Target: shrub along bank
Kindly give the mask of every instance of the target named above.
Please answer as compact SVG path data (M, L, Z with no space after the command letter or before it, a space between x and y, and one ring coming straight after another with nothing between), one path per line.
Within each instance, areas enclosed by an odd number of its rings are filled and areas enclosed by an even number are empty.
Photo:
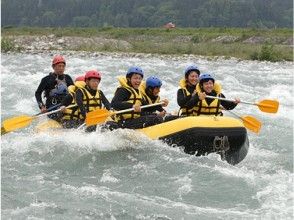
M19 28L7 27L2 29L2 35L1 44L2 52L14 51L47 50L67 50L102 52L100 51L119 52L151 53L166 54L190 54L208 56L215 56L234 57L242 59L246 59L276 61L293 61L293 44L292 29L253 29L231 28L178 28L174 29L152 28L114 28L110 27L102 28Z

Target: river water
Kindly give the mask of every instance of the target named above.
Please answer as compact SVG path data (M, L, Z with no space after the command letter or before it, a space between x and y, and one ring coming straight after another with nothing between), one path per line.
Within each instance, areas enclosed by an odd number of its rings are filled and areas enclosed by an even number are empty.
M184 69L188 64L196 63L203 72L210 72L222 83L223 91L227 98L238 97L245 101L253 102L265 99L278 99L281 107L276 115L262 112L255 106L240 104L234 111L241 115L251 115L263 122L262 131L257 135L249 131L250 150L247 156L240 164L233 166L220 159L219 155L213 154L204 157L197 157L183 153L179 148L172 148L160 141L152 141L138 133L126 130L110 132L86 134L80 131L66 131L58 133L37 133L33 131L39 121L34 121L29 127L1 136L1 211L1 219L156 219L160 220L171 219L293 219L293 63L275 63L248 61L196 58L174 58L157 56L142 58L119 57L108 55L96 57L86 56L81 57L77 54L66 56L67 62L66 72L74 78L91 69L99 69L103 75L100 87L110 101L118 84L116 77L125 73L129 66L136 65L141 66L147 76L154 75L161 77L164 83L161 92L161 97L171 100L167 110L171 112L178 109L176 102L176 94L178 87L178 81L182 78ZM38 113L34 93L42 77L50 72L52 56L44 54L37 55L21 54L2 54L1 65L1 120L23 114L32 115Z

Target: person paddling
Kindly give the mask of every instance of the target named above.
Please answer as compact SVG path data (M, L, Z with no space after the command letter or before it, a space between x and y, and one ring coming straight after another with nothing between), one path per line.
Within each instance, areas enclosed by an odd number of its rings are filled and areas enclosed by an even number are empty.
M240 99L236 98L234 102L216 99L208 98L205 96L212 96L224 98L226 97L222 93L220 84L216 83L214 78L213 78L211 74L207 73L204 73L199 76L199 82L196 87L196 92L195 99L198 103L194 112L195 115L213 115L217 116L218 115L222 116L223 114L221 110L221 105L224 109L229 110L231 110L235 108L240 101Z
M132 111L115 115L115 121L118 122L119 126L123 128L137 129L161 123L162 119L156 115L141 115L141 106L148 104L144 101L142 93L138 90L144 76L143 70L140 67L134 66L129 68L127 72L125 78L124 76L118 77L120 85L117 89L110 105L116 110L122 110L131 108L135 109Z
M47 109L53 106L58 106L61 102L64 97L68 94L67 86L73 85L73 80L68 74L64 74L66 63L64 57L60 55L55 55L52 61L52 67L54 71L50 73L42 79L35 93L35 97L37 101L39 107L42 113L46 113ZM48 115L49 118L59 121L61 114L56 113ZM43 104L42 96L43 92L46 100Z
M160 99L159 92L160 94L160 89L162 85L162 81L157 77L156 76L152 76L147 78L146 82L141 83L141 84L139 88L141 93L142 93L145 103L150 104L157 103L161 102ZM152 114L156 114L161 117L164 117L166 113L165 109L162 107L166 107L168 104L169 103L167 99L162 100L162 102L165 104L144 109L143 111L142 109L142 114L147 114L145 115Z
M184 78L180 80L179 84L180 88L177 93L177 102L180 107L180 114L178 115L185 116L190 116L194 115L197 110L196 106L199 100L195 98L197 93L196 90L196 86L199 81L200 69L194 64L187 67L184 72L185 76Z
M110 110L110 104L109 102L102 91L98 88L98 86L101 80L101 73L95 70L91 70L86 72L85 76L85 80L86 84L84 88L80 88L76 91L75 96L75 100L78 106L78 111L77 113L80 124L82 124L84 121L86 117L86 113L93 111L97 109L102 109L103 105L107 110ZM92 126L88 128L87 127L87 131L92 131L96 129L96 126Z
M78 110L78 106L76 105L75 99L75 95L76 91L80 88L85 88L86 84L85 81L85 77L83 74L82 76L78 76L75 80L75 84L68 87L69 94L63 99L61 103L61 107L63 114L61 121L62 124L64 128L75 128L79 126L82 123L80 119L79 120ZM67 108L65 107L70 105L72 106L75 105L77 106L75 106L71 108Z

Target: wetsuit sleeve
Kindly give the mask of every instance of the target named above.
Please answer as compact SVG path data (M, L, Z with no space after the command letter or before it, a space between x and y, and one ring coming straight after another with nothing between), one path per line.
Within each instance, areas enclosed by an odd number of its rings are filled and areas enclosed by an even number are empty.
M111 107L115 109L116 110L122 110L130 108L134 107L132 103L128 103L127 101L131 95L130 92L123 88L118 88L116 91L114 96L111 102Z
M177 93L177 101L179 106L182 107L191 108L195 106L196 106L199 101L199 98L197 94L196 95L188 96L185 95L183 89L179 89Z
M67 106L71 104L73 100L73 98L71 94L66 95L64 98L63 98L61 102L61 106Z
M221 104L226 110L230 110L234 109L237 105L237 104L233 102L225 101L221 100ZM220 97L224 98L226 97L222 94L220 94Z
M67 86L74 85L74 83L72 79L69 75L65 75L66 79L66 82Z
M104 106L107 110L110 110L111 106L108 100L105 96L103 92L101 91L100 90L101 99Z
M46 106L45 105L42 100L42 94L43 92L46 88L47 83L45 78L43 78L40 83L35 93L35 97L37 101L39 108L41 109L42 106Z
M151 107L154 108L154 111L158 111L161 112L165 110L163 109L162 105L158 105L158 106Z
M160 112L165 111L165 109L161 106L163 105L158 105L160 106L155 106L158 108L156 110Z
M78 107L80 110L83 117L86 118L86 113L87 113L83 103L83 92L79 89L78 89L75 94L76 102L78 106Z

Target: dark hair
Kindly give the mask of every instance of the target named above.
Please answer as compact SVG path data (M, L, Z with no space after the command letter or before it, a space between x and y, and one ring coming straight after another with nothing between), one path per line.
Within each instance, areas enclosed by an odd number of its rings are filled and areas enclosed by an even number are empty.
M196 69L192 69L188 71L185 73L185 78L188 78L189 74L194 71L195 72L199 75L198 76L200 75L200 71Z

